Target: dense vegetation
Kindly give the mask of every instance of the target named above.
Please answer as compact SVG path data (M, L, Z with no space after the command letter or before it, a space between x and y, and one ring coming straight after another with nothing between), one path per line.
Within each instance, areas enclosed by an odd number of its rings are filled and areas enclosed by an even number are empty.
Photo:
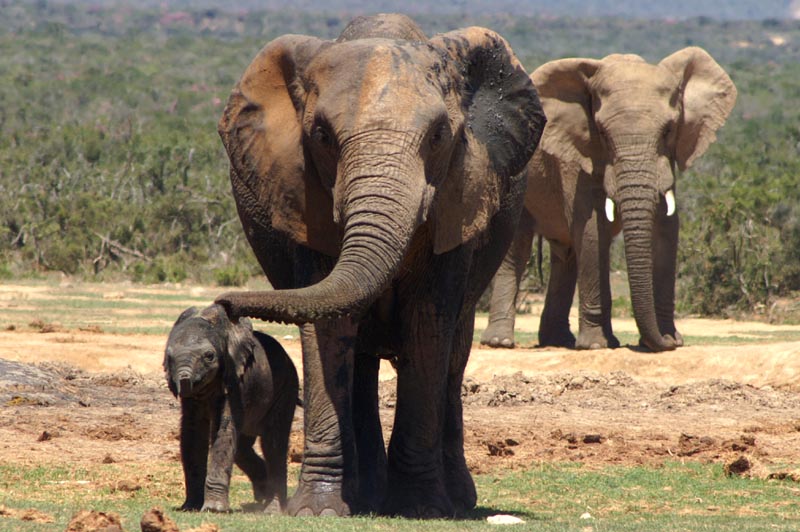
M216 122L232 85L263 43L288 31L334 38L351 17L341 12L241 11L232 14L214 9L177 12L159 8L3 1L0 31L0 275L8 277L53 270L100 280L123 277L144 281L178 281L188 278L234 285L259 271L243 238L229 190L226 159L216 133ZM780 20L719 22L704 18L668 22L608 18L577 20L566 18L445 14L420 19L426 32L433 33L473 24L492 27L507 37L529 70L550 59L568 56L598 57L617 51L635 52L654 62L688 44L702 45L728 70L739 88L739 99L733 115L706 156L679 180L679 205L682 213L681 290L683 310L718 314L734 309L768 308L775 298L800 289L800 107L800 24Z

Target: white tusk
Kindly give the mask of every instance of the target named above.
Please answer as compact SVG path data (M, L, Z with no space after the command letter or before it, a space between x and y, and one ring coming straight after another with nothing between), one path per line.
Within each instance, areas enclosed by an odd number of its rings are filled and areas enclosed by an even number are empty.
M608 196L605 201L605 213L607 218L609 222L614 222L615 216L614 217L615 206L613 200Z
M675 198L673 190L668 190L665 195L665 198L667 206L667 216L671 216L675 213L676 209L676 205Z

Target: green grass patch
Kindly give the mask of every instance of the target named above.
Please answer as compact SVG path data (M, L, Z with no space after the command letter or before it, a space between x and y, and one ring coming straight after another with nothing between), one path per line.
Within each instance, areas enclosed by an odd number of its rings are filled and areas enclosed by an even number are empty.
M341 518L297 518L267 516L239 511L239 507L251 499L250 486L241 474L234 475L231 494L232 506L238 510L224 515L176 512L175 508L182 502L183 490L180 464L174 462L148 465L136 464L114 464L83 467L0 465L0 499L6 507L17 509L33 508L53 516L54 523L27 523L17 519L0 517L0 531L61 531L76 512L84 508L120 513L126 530L137 530L140 516L153 506L161 506L182 530L212 521L224 530L251 531L267 529L281 531L305 530L334 531L369 530L420 530L441 531L486 529L486 517L499 513L513 514L527 522L513 530L572 531L635 531L644 530L729 531L796 530L800 527L800 499L797 485L787 481L767 481L726 477L720 465L668 463L660 467L607 467L596 469L578 463L534 465L528 470L475 476L479 497L478 506L462 519L425 521L371 517ZM121 489L123 479L138 489ZM295 480L298 471L296 465L290 469L290 478Z

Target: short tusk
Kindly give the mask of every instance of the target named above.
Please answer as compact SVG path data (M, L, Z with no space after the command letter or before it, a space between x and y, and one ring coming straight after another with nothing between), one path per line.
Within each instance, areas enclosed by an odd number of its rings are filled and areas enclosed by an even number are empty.
M614 222L615 217L614 213L615 207L613 200L608 196L605 201L605 213L607 218L609 222Z
M673 190L668 190L665 195L665 198L667 206L667 216L671 216L675 213L676 209L676 205L675 198Z

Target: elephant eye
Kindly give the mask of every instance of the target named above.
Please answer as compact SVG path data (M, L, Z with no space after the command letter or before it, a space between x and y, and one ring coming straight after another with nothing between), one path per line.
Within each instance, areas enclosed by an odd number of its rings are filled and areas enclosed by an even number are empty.
M431 130L431 132L428 138L428 142L431 149L435 149L442 145L448 135L448 131L449 125L446 119L442 119L437 122Z
M313 139L320 144L327 147L334 147L334 139L328 127L324 125L318 125L314 127L312 134Z
M215 358L215 352L213 351L206 351L208 352L204 353L204 358L206 362L213 362Z

